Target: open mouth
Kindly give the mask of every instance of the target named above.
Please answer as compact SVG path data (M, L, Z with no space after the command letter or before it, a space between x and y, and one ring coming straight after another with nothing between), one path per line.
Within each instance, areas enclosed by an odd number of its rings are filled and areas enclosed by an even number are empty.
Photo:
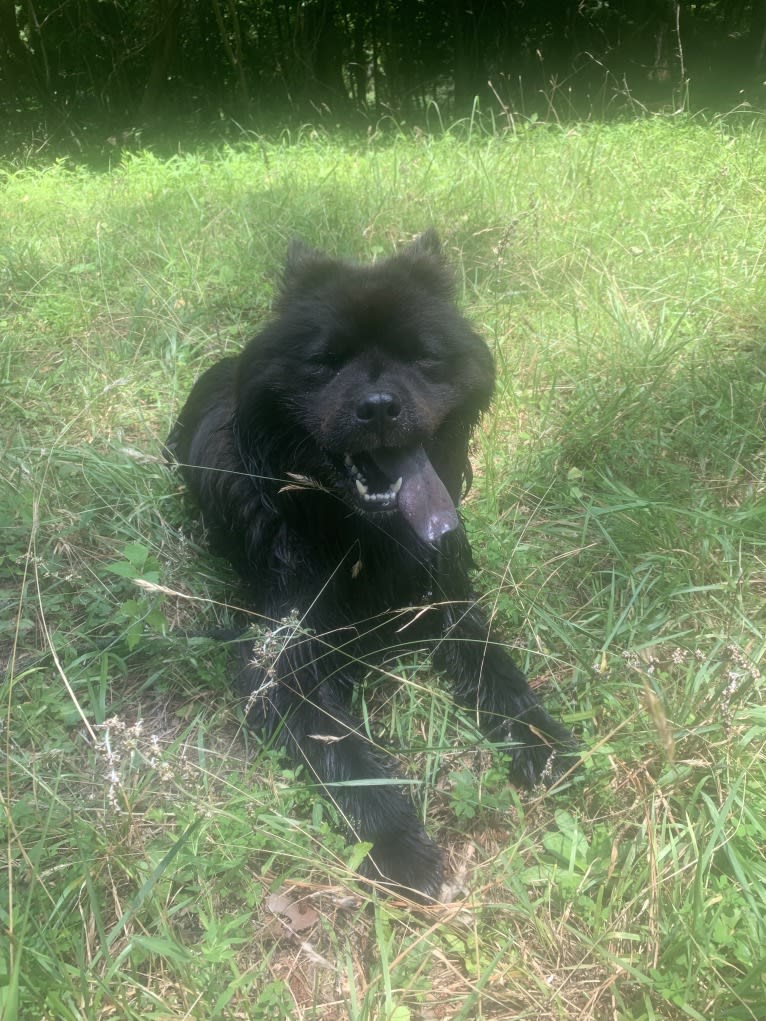
M349 454L344 454L344 464L358 496L365 508L372 511L379 510L395 510L397 502L397 497L403 483L403 479L401 475L393 482L389 481L378 468L371 456L365 454L355 455L356 460Z
M459 521L454 503L431 463L423 447L419 446L411 448L382 448L371 451L344 455L344 465L357 506L366 513L397 511L424 542L435 544L445 534L459 527Z

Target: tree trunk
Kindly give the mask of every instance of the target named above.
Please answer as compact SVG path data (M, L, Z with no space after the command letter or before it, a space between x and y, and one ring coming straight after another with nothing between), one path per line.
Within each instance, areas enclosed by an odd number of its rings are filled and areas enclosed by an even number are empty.
M174 58L177 47L178 32L181 10L181 0L159 0L157 7L157 17L151 42L152 62L143 95L139 115L143 118L151 116L155 111Z
M227 26L219 0L213 0L213 7L222 43L228 60L235 73L237 82L237 90L241 103L246 104L249 100L249 91L243 63L242 40L240 25L235 3L231 0L227 0L227 16L230 27Z
M49 98L39 75L33 54L23 42L17 20L17 9L14 0L0 0L0 55L5 65L4 90L8 104L24 106L32 98L46 105Z

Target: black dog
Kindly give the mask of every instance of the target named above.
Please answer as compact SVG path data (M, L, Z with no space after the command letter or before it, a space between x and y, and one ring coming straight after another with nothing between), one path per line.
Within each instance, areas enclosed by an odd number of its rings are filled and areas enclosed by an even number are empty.
M374 265L349 265L293 242L274 319L237 356L224 359L198 379L167 443L202 511L216 549L228 556L250 586L254 610L277 622L297 610L302 627L283 646L274 663L252 655L252 642L239 681L249 700L249 720L282 745L339 806L356 837L373 845L365 866L367 874L422 898L439 894L442 855L422 827L409 800L395 782L392 760L371 741L345 707L348 690L382 651L414 644L431 646L434 665L451 679L457 701L471 711L485 735L508 745L512 780L527 786L554 779L574 762L570 734L547 715L473 600L468 575L472 555L455 506L472 477L467 454L470 432L489 403L495 376L489 350L452 304L451 279L431 230L393 257Z

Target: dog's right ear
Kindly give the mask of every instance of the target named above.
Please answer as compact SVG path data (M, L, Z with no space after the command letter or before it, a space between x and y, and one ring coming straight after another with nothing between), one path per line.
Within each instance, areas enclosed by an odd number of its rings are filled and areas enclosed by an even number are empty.
M317 282L327 275L330 270L335 264L335 260L324 253L308 245L299 238L293 238L288 245L286 260L282 276L282 292L291 292Z
M431 227L415 237L406 249L409 253L417 255L423 254L438 258L443 260L443 253L440 239L435 229Z
M293 237L288 244L286 259L286 268L288 269L297 267L309 261L314 261L323 257L323 253L307 244L300 237Z

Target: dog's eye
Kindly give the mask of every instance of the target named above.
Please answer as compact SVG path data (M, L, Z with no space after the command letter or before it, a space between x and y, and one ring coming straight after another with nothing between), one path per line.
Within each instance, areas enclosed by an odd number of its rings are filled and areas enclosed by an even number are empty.
M314 353L309 356L307 360L310 366L316 370L338 371L343 367L347 360L346 355L341 351L323 350Z
M324 353L321 363L325 366L334 370L338 370L344 366L348 359L347 353L341 350L335 349L330 349Z
M430 358L420 358L417 364L423 374L429 379L436 381L441 381L447 376L447 365L441 360Z

